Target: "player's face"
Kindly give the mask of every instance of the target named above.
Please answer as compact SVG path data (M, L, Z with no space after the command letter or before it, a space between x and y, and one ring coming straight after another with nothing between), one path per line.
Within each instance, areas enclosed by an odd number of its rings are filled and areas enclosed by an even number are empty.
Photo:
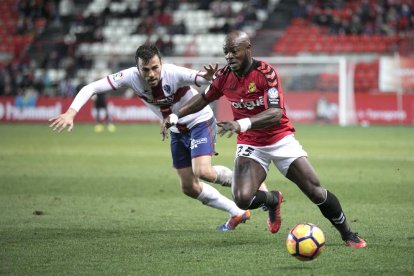
M138 69L141 75L150 86L153 87L157 86L160 80L161 74L161 69L162 67L160 59L157 55L156 55L146 62L139 58L138 61Z
M232 71L241 75L246 69L248 69L250 58L250 46L248 47L243 43L238 43L231 41L225 43L223 49L227 63Z

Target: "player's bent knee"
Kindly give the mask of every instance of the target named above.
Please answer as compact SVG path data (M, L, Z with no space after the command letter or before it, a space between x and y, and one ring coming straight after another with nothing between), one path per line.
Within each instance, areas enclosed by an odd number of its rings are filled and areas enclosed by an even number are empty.
M326 197L326 191L323 187L319 186L315 187L314 185L313 188L308 195L309 198L313 203L318 204L324 201L325 201Z
M234 201L239 208L245 210L249 209L252 199L253 198L249 195L251 194L235 193L234 196Z
M199 184L191 183L185 183L181 182L181 190L185 195L190 197L193 198L197 198L201 192L202 188Z
M212 181L216 178L215 171L210 167L201 167L193 170L194 175L197 177L207 181Z
M191 187L182 187L182 189L181 189L183 193L187 196L191 197L192 198L197 198L199 194L199 192L195 189Z

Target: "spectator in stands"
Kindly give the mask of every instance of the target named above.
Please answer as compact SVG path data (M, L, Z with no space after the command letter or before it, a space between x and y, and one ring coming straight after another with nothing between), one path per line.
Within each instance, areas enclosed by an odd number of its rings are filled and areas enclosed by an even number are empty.
M46 69L58 69L60 65L60 58L56 49L54 49L51 51L45 56L41 65L41 68Z
M232 15L231 2L229 1L217 0L213 0L210 5L210 9L214 17L221 17L230 18Z
M293 13L293 17L305 18L307 15L307 7L306 0L299 0L297 6L295 6Z
M23 108L28 107L35 107L38 96L38 93L36 89L35 89L33 85L30 85L19 91L21 92L16 96L14 100L15 100L14 105L17 107Z
M42 91L42 95L49 97L53 97L56 96L55 85L55 84L51 77L50 73L50 69L46 69L44 73L41 76L39 80L40 84L43 89Z
M71 98L75 96L76 94L75 86L74 85L71 79L67 76L62 80L60 81L59 86L59 96L64 97L69 97Z
M263 10L267 10L270 5L269 0L250 0L249 3L251 5L256 9Z
M398 34L404 31L412 30L414 27L414 3L402 1L371 1L367 0L357 1L351 4L347 1L342 0L330 1L325 1L319 0L306 2L305 0L300 0L297 8L294 12L294 16L302 17L309 20L315 24L328 27L331 33L344 34L368 34L391 35ZM340 17L342 21L341 28L338 28L338 19L333 20L333 14Z
M354 14L351 19L349 27L349 34L354 35L358 35L362 34L362 30L363 30L362 26L361 21L358 15Z
M342 22L341 17L337 16L333 16L332 23L329 27L329 33L335 35L341 33L342 29Z
M255 7L249 4L245 4L242 10L242 11L244 14L245 24L246 26L250 26L254 25L258 22L257 11Z
M172 40L170 36L167 37L159 36L155 43L155 44L160 51L164 53L167 56L171 56L173 55L174 45Z
M168 7L165 8L161 8L156 10L154 14L154 18L155 17L157 22L162 26L169 26L173 23L171 11Z
M153 18L151 17L153 16L145 16L139 24L136 29L132 34L147 34L147 35L151 34L154 30L154 25L155 23Z
M209 0L201 0L197 1L198 3L198 8L196 9L203 10L210 10L210 5L211 1Z
M64 23L69 23L72 19L75 9L74 3L73 0L60 0L59 5L59 12L60 20Z
M0 95L8 96L11 92L11 79L9 74L5 68L0 68Z
M169 29L169 34L173 35L177 34L181 34L184 35L188 33L186 24L185 23L182 19L178 24L173 24Z
M227 19L223 25L219 25L217 24L209 28L209 32L212 33L223 33L225 34L231 31L231 27Z

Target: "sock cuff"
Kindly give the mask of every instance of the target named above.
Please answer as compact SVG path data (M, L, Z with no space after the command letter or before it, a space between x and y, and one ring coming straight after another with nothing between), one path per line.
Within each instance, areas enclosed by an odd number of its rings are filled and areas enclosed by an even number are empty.
M227 167L220 165L214 165L216 166L212 166L216 173L216 177L213 182L214 183L219 184L223 186L227 186L230 187L232 183L233 174L232 170Z

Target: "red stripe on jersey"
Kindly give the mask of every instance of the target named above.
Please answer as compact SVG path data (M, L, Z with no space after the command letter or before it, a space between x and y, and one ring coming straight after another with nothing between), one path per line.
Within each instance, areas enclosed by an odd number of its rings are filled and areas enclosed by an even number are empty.
M278 80L276 79L274 81L270 82L268 79L267 84L269 87L276 87L278 83Z
M269 68L267 68L262 69L258 70L266 74L272 71L272 68L268 67Z
M114 91L115 90L117 89L115 87L110 80L109 76L107 76L107 80Z
M261 62L260 67L258 69L261 71L267 68L268 67L265 63Z
M273 70L271 70L269 74L265 74L265 76L267 80L272 79L274 79L276 75L276 72Z
M264 72L262 71L266 70L270 69L270 66L267 64L263 62L261 62L260 65L260 67L258 67L258 70Z
M174 95L174 98L173 102L175 103L181 100L181 99L190 89L190 87L189 86L185 86L180 88L179 88Z
M163 91L162 86L162 81L161 79L156 87L151 88L151 92L153 97L155 101L161 101L161 100L166 98ZM170 114L172 113L170 105L166 105L164 106L160 106L160 109L159 109L162 114L163 118L165 118Z
M162 87L162 80L160 80L157 85L156 87L151 88L152 95L155 101L156 100L161 100L165 98L165 96Z
M162 114L163 118L165 118L172 113L171 106L173 104L181 100L182 97L190 90L190 86L185 86L178 89L177 90L174 94L172 101L168 104L166 104L162 106L160 106L160 111ZM164 93L164 92L162 88L162 81L160 81L158 85L155 87L151 89L152 95L155 101L159 102L167 98Z
M276 72L272 67L267 64L263 62L260 63L262 64L258 68L259 71L264 74L267 84L269 87L273 87L277 86L278 82L278 77Z

